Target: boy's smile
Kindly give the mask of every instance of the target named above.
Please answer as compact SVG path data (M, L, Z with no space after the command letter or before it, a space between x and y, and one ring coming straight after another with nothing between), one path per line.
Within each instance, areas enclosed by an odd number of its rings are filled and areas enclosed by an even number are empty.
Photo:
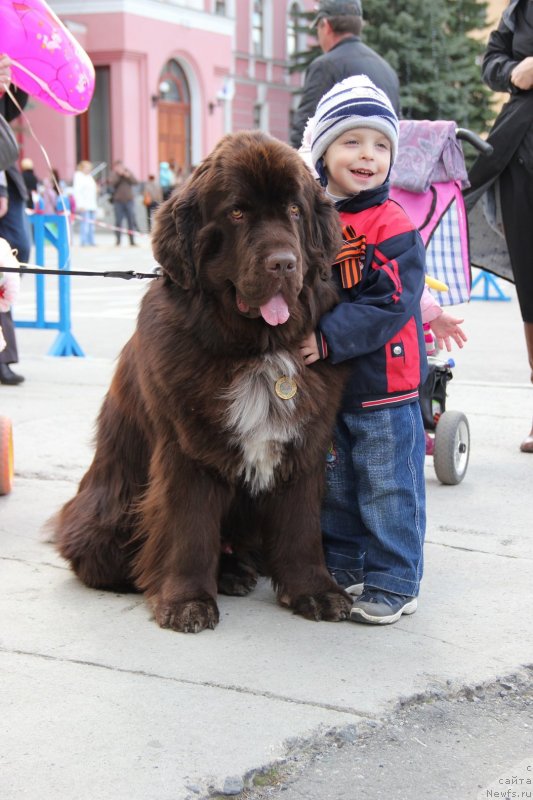
M347 131L340 135L328 148L323 157L328 179L328 190L332 195L341 196L357 194L361 191L377 187L383 184L388 176L391 159L391 144L387 136L380 132L371 128L358 127Z

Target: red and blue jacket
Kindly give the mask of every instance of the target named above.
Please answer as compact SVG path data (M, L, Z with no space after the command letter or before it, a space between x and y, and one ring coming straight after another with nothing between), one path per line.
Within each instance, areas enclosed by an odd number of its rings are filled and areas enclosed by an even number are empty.
M388 198L388 182L376 189L363 192L337 204L343 228L344 244L333 267L333 275L339 286L340 303L320 319L317 339L322 357L336 363L351 361L352 367L343 402L343 411L369 410L412 402L418 399L418 390L427 373L427 361L420 309L425 273L425 251L421 237L404 211L396 202Z

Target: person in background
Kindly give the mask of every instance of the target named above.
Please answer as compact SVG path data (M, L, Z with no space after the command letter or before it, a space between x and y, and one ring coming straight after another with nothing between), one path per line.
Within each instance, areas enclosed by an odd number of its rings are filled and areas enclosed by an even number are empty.
M34 208L34 201L38 192L39 180L34 171L34 164L32 159L26 157L21 160L21 172L26 188L28 195L27 204L26 202L27 208L32 209Z
M125 166L121 160L116 160L113 164L113 169L109 178L109 183L113 191L113 200L116 231L115 230L116 241L116 245L119 246L121 241L121 228L124 218L127 222L130 245L135 247L134 232L136 228L134 201L134 188L138 182L136 178L131 171Z
M25 211L28 195L24 181L17 165L13 165L0 174L0 237L5 239L13 249L17 249L17 258L20 263L28 263L31 245L25 216ZM6 385L16 385L24 382L24 377L11 369L11 364L18 363L18 351L11 311L0 312L0 326L7 346L0 354L0 383ZM20 111L5 92L8 87L20 107L24 109L29 95L10 84L11 76L11 62L8 56L0 54L0 114L9 122L19 116Z
M323 54L312 62L306 72L303 90L298 108L294 115L290 133L290 144L299 150L307 121L314 115L317 105L322 96L338 82L347 77L362 74L367 75L378 88L386 93L397 115L400 107L399 79L392 67L372 49L361 41L361 32L363 24L361 0L319 0L317 14L311 25L316 31L316 35Z
M55 215L57 212L57 204L59 195L55 187L55 180L51 175L44 178L40 187L40 192L41 202L40 209L44 214L51 215Z
M176 183L176 176L169 163L170 162L162 161L159 167L159 183L161 187L163 195L163 200L168 199L172 193Z
M174 181L173 188L176 189L180 188L184 183L186 179L186 175L184 170L181 165L177 165L174 159L171 159L169 163L171 169L174 174Z
M492 155L479 155L469 173L470 187L464 195L468 209L484 194L497 185L504 233L523 323L530 370L530 378L533 383L533 105L533 2L529 0L510 0L502 16L497 29L491 32L482 64L482 75L485 82L493 91L510 93L509 100L502 108L486 140L494 147ZM531 430L520 445L521 452L533 454L533 420Z
M98 187L91 173L92 169L92 163L86 159L79 162L74 174L73 181L73 193L75 202L76 212L79 216L80 220L80 246L95 246L95 224L98 196Z
M152 219L152 214L158 206L163 200L163 193L161 187L154 174L150 174L144 187L143 202L146 208L147 220L147 227L149 232L151 231Z
M301 354L307 366L324 357L334 364L348 361L351 369L326 466L326 492L321 516L326 565L333 576L347 592L356 595L350 616L353 621L381 625L395 623L402 615L415 613L423 569L423 549L426 519L424 463L425 459L425 434L419 401L419 388L428 373L420 306L425 276L425 251L422 239L403 209L389 198L389 175L398 148L399 121L387 96L364 75L349 78L335 85L319 102L311 131L311 158L327 195L340 213L344 242L331 272L339 287L340 302L320 319L318 328L301 343Z

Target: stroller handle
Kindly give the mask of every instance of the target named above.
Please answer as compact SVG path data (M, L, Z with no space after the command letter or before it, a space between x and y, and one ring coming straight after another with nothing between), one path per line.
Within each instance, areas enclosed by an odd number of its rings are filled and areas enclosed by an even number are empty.
M491 155L493 151L493 146L484 140L471 130L463 128L456 128L456 135L457 139L465 141L474 146L477 150L485 155Z

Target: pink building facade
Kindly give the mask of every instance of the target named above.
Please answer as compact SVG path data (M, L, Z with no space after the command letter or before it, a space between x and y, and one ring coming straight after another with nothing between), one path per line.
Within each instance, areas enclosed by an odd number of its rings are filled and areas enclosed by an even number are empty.
M45 174L46 166L40 143L61 177L70 182L77 162L84 157L101 166L103 175L115 159L122 159L142 181L158 170L159 162L173 160L186 171L204 157L224 133L249 128L259 128L287 141L291 109L299 102L293 91L301 85L301 74L289 75L290 53L307 48L307 36L296 31L294 11L314 8L312 0L116 0L57 0L48 3L86 50L96 69L96 90L88 112L78 117L65 116L35 101L30 101L26 114L36 137L22 122L22 154L33 158L37 174Z

